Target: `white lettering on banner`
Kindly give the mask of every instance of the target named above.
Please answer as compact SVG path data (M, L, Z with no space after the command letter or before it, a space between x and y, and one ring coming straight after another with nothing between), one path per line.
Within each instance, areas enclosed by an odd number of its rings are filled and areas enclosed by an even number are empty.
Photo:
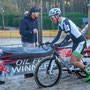
M29 65L31 63L27 62L30 60L28 59L26 59L22 60L20 59L16 61L16 65L18 66L23 65Z
M21 66L13 68L12 69L12 70L14 73L17 72L19 73L20 72L33 71L35 70L36 65L30 65L26 66Z
M12 70L15 74L15 72L20 72L21 71L21 67L17 68L19 67L15 67L15 70L13 67Z
M24 67L26 72L28 70L31 71L31 66L29 66L31 65L27 66Z
M36 67L36 65L40 60L44 58L45 57L40 57L42 58L35 58L32 62L28 62L31 60L27 59L23 59L25 60L20 59L16 61L16 67L14 68L12 68L12 70L14 73L18 72L16 73L29 71L34 71Z
M32 63L32 64L36 64L37 63L42 59L45 57L41 57L39 58L35 58Z

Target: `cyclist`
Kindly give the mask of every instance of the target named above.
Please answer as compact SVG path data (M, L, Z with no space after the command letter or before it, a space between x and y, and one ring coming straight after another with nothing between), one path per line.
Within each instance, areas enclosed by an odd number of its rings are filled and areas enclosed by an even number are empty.
M89 81L90 79L90 68L89 70L86 66L85 68L85 65L81 63L81 60L82 52L85 48L86 46L86 42L85 38L81 33L79 29L72 21L67 18L61 16L61 12L60 8L53 8L49 11L49 15L52 22L53 20L53 22L58 24L58 34L57 35L51 43L52 46L54 44L54 45L56 47L62 46L63 45L70 39L72 39L73 42L72 53L70 60L71 64L73 64L73 65L78 67L87 74L86 81ZM55 44L54 43L57 42L57 41L60 37L62 33L63 30L66 34L66 37L65 38L61 43L57 44Z

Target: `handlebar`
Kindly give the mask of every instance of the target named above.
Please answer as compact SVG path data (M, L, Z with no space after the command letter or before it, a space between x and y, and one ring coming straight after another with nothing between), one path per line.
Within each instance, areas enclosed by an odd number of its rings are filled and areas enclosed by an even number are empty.
M71 47L66 47L62 46L58 47L55 47L54 44L52 46L51 44L39 43L39 47L41 47L45 50L48 50L43 46L50 46L53 50L64 49L69 48L73 48Z
M45 50L47 51L48 49L45 48L44 45L48 46L44 43L39 43L39 47L41 47Z
M55 47L54 45L42 43L39 43L39 47L41 47L45 50L49 50L44 47L45 46L49 46L53 49L56 50L60 48L61 47Z

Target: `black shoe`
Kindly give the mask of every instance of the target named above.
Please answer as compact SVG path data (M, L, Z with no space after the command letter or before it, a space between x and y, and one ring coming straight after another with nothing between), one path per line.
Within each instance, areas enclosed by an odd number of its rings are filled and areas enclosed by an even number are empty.
M24 78L26 79L27 78L33 77L33 73L28 73L30 74L24 74Z
M5 81L0 81L0 84L5 84Z

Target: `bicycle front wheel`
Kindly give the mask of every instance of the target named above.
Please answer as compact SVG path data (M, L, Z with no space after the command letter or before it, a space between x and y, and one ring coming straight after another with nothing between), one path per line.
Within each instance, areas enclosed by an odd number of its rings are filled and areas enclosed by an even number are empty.
M34 77L36 82L39 87L50 87L58 83L60 79L62 71L61 65L59 61L58 60L51 57L47 57L43 59L42 59L37 66L35 70L35 73ZM52 70L51 68L51 73L49 73L50 69L49 71L50 67L50 62L52 59L51 65L53 61Z

